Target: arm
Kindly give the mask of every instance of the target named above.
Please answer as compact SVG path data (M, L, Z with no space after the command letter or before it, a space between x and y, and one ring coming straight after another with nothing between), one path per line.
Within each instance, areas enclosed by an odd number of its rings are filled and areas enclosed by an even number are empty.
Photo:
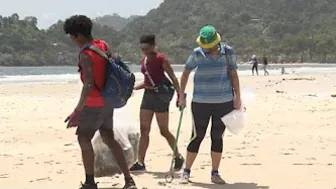
M180 93L180 86L177 78L175 74L173 69L168 61L169 60L165 60L165 61L162 66L163 66L164 71L167 73L172 82L174 87L178 94Z
M140 90L144 88L145 88L145 84L144 81L134 87L134 90Z
M180 92L180 97L184 96L185 90L188 82L189 76L192 70L184 69L183 74L182 72L181 80L180 85L181 83Z
M94 86L93 64L93 62L90 56L87 54L83 52L80 54L80 58L79 63L81 65L83 72L83 86L81 94L80 99L76 108L76 110L80 111L81 110L84 108L85 104L86 101L91 92L91 91Z
M237 71L238 67L236 63L236 57L234 51L230 48L228 52L229 64L229 68L231 76L231 80L232 87L234 90L236 99L240 100L241 98L240 88L239 79Z
M237 75L237 70L233 70L229 73L231 73L232 83L235 94L235 96L237 99L241 99L240 87L238 73Z
M180 91L180 104L186 103L185 102L184 95L186 87L188 82L189 76L193 69L195 69L197 67L197 63L195 59L195 55L193 52L189 57L185 65L185 68L182 74L181 79L180 86L181 84Z

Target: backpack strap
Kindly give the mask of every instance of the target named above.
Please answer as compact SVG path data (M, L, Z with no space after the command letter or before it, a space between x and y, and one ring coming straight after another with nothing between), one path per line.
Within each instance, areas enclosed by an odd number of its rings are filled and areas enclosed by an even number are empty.
M156 85L148 71L147 66L147 55L144 59L144 62L145 74L148 78L152 86L155 87Z
M109 58L107 52L104 52L100 49L94 45L90 44L85 45L82 49L81 52L85 50L89 50L94 52L105 59L107 61L109 61ZM102 91L96 83L95 81L94 84L95 88L99 91ZM108 48L106 43L104 42L106 49Z
M85 45L83 49L82 48L82 52L84 50L90 50L94 52L100 56L107 60L109 60L109 58L107 52L102 51L102 50L94 45L88 44L90 45Z
M233 85L232 75L230 69L230 60L228 56L228 52L226 47L228 46L224 45L221 44L221 47L225 56L227 65L227 74L229 78L231 85L233 94L234 94Z
M112 56L112 51L107 42L103 41L106 51L105 53L108 57L109 58L113 57Z

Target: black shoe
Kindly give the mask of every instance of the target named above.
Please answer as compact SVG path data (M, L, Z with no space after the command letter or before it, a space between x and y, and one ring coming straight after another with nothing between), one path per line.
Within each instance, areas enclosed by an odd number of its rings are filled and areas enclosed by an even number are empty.
M146 171L146 169L145 165L141 165L141 164L137 162L137 163L134 164L130 169L131 172L141 172Z
M177 171L181 170L183 166L185 160L184 159L181 155L180 157L175 157L174 166L174 170Z
M78 189L98 189L98 188L97 184L87 184L83 183L85 184L81 184L82 186Z
M126 181L125 186L124 185L123 189L137 189L136 185L133 179L129 179L131 180Z

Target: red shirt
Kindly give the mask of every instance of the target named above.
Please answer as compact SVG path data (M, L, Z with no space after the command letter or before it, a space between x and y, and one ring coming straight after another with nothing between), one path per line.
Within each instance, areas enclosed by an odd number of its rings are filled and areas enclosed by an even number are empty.
M94 52L89 50L85 50L82 52L84 52L90 56L93 62L93 70L95 85L92 89L90 94L86 101L85 105L91 107L98 107L106 105L96 86L100 89L102 89L104 85L105 79L106 64L106 60ZM104 42L100 40L95 40L90 43L98 47L105 52L106 50ZM82 69L80 69L80 78L82 82L84 82L83 73Z
M167 62L167 58L164 54L157 52L155 57L151 58L147 58L147 70L149 74L153 80L156 85L160 84L160 83L164 76L164 70L162 65ZM144 82L146 87L153 87L153 86L145 73L144 60L146 58L142 58L141 63L141 71L144 75Z

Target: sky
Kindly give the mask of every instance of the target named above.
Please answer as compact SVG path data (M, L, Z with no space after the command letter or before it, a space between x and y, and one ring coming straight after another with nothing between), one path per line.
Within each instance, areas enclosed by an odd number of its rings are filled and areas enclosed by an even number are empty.
M38 27L44 29L50 26L55 23L59 20L63 20L70 16L74 14L84 14L92 18L105 15L110 14L116 13L123 17L127 17L131 15L144 15L150 10L159 6L164 0L0 0L0 15L5 16L9 16L14 13L18 13L21 19L27 16L34 16L38 18Z

